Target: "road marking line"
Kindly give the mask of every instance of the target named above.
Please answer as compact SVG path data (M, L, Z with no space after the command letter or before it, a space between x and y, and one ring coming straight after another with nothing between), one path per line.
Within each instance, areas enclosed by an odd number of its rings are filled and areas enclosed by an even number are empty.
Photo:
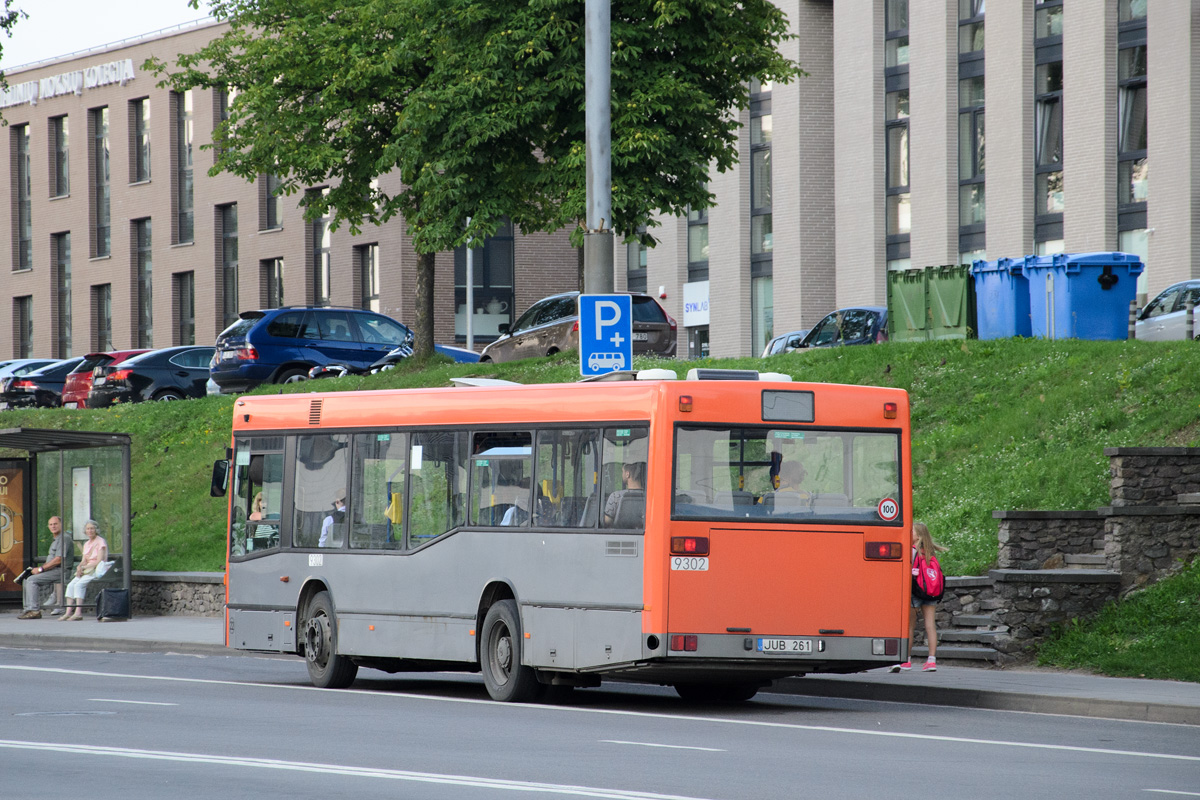
M589 708L555 705L514 704L482 699L442 697L413 693L383 693L375 690L355 689L321 689L317 687L167 676L152 676L57 668L8 665L0 665L0 670L36 672L77 676L233 686L312 692L330 692L342 695L360 695L377 699L382 696L433 702L497 706L544 713L573 713L607 715L636 718L667 719L692 723L701 722L719 724L941 742L1097 754L1184 761L1200 763L1200 756L1118 750L1113 749L1002 740L995 740L798 724L757 720L730 719L680 714L668 714L612 709Z
M583 786L487 778L472 776L417 772L413 771L255 758L97 746L90 744L52 743L9 740L0 740L0 749L29 750L59 753L69 752L76 757L85 755L161 761L268 769L353 777L363 777L523 792L530 792L621 800L705 800L690 796Z
M113 699L91 698L89 702L98 702L115 703L132 704L156 706L178 706L178 703L160 702Z
M728 752L723 749L694 746L686 746L644 742L640 742L616 740L599 740L603 743L609 743L623 745L631 745L658 748L702 751L711 752Z
M1156 793L1195 797L1200 797L1200 792L1192 792L1161 789L1145 789L1144 791Z

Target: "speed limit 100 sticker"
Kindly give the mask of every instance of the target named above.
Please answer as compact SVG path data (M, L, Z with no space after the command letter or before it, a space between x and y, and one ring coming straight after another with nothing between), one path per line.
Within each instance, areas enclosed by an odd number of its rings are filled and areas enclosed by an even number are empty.
M899 507L897 502L891 498L884 498L879 503L877 509L877 513L882 520L890 522L895 520L899 514Z

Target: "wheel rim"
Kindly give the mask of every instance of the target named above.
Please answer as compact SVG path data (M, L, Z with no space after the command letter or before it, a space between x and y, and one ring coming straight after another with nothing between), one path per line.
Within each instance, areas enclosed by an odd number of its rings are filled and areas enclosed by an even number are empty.
M506 684L511 677L512 663L512 642L511 635L507 627L502 623L498 623L493 629L489 651L489 659L492 676L498 685Z
M324 669L328 662L329 656L329 643L331 636L331 632L328 618L319 611L315 616L309 619L305 632L305 651L306 659L320 669Z
M284 384L289 384L302 382L306 380L306 376L298 373L287 376L283 381Z
M168 393L158 398L160 402L174 401L179 399L176 395Z

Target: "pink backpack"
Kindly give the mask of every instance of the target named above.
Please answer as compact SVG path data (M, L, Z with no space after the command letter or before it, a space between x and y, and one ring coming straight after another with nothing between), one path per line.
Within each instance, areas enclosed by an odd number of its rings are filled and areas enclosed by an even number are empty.
M913 558L912 571L912 594L919 599L936 602L941 600L945 589L945 578L936 556L931 554L927 557L919 552Z

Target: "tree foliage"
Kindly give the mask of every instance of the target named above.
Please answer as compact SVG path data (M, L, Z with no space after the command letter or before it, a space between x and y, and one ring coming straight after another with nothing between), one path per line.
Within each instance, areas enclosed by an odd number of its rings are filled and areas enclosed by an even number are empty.
M584 0L213 0L210 12L231 27L197 52L179 56L174 67L150 62L172 88L237 87L229 119L216 134L220 154L214 168L252 180L261 173L275 173L286 193L328 183L330 192L304 196L307 215L328 215L354 229L402 214L418 254L433 254L491 234L506 216L525 232L554 230L581 223L585 215ZM706 185L710 166L724 172L736 161L737 109L747 107L750 78L787 82L801 72L775 49L787 33L787 19L769 0L612 0L612 120L613 228L619 236L631 236L657 212L677 214L712 204ZM432 259L419 263L417 333L421 347L430 347L421 317L432 312ZM378 190L373 179L397 170L404 186L396 193Z
M20 9L13 9L12 4L13 0L4 0L2 9L0 9L0 31L3 31L5 36L11 36L13 28L19 19L28 16L25 12ZM8 87L5 78L4 73L0 70L0 88ZM3 52L3 45L0 41L0 56ZM4 119L1 114L0 119Z

